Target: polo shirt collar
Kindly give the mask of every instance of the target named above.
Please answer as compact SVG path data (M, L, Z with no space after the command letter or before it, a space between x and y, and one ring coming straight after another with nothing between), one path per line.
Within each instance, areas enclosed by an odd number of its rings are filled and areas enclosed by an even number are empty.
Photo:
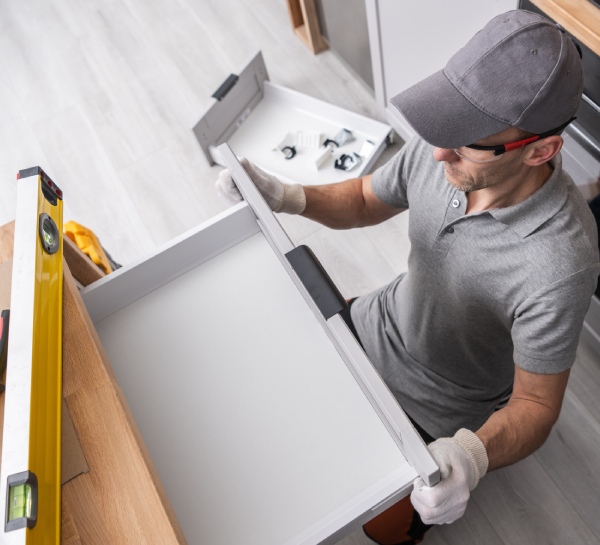
M562 168L562 159L559 153L550 163L553 168L552 174L542 187L522 202L508 207L489 210L490 215L500 222L508 226L524 239L556 214L563 206L567 199L568 191L560 175Z

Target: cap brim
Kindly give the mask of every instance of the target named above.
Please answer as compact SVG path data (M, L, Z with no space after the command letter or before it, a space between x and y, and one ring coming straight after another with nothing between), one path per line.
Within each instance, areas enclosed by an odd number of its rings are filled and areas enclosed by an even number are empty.
M401 113L420 136L433 146L444 148L455 148L473 143L477 141L502 131L510 127L508 123L494 119L477 108L456 89L444 74L442 70L425 79L394 97L390 101Z

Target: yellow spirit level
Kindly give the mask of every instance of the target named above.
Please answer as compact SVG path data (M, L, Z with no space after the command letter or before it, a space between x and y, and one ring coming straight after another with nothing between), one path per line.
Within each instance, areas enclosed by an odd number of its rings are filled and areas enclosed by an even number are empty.
M8 345L2 456L0 471L0 511L4 519L0 527L0 544L5 545L60 545L61 424L62 382L62 294L63 284L62 237L62 192L38 166L19 172L18 182L10 320L10 337Z

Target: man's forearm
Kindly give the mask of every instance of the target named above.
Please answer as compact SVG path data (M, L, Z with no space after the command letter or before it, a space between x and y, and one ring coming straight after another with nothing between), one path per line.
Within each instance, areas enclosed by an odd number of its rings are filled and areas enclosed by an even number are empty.
M544 443L559 415L570 372L566 370L556 374L538 374L525 371L516 365L512 396L506 407L495 412L476 433L486 448L490 470L512 464L530 455Z
M537 450L546 440L558 416L556 412L548 407L529 401L511 400L510 404L493 414L488 420L476 433L485 446L487 452L489 463L488 471L515 463L525 458Z
M301 215L334 229L347 229L377 224L388 219L401 211L385 204L374 195L371 186L371 176L352 179L339 183L316 186L303 186L306 199L306 206Z
M306 207L301 215L334 229L347 229L360 226L361 218L364 214L364 202L362 190L362 179L358 178L338 183L319 186L304 186L306 198Z

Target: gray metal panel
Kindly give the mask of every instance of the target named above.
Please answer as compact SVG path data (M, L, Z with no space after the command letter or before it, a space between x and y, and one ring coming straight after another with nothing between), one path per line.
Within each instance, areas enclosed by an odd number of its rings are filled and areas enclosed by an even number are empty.
M578 127L572 126L568 126L563 135L564 143L561 152L563 160L563 168L567 171L586 199L591 200L597 195L600 189L599 181L600 177L600 162L597 156L598 152L595 148L594 143L590 140L586 141L587 137Z
M383 64L381 42L379 23L379 12L377 0L365 0L365 4L367 21L373 81L373 85L377 105L380 112L383 116L386 108L387 100L385 85L385 75L383 69ZM392 124L397 133L398 129Z
M228 140L231 135L235 132L256 106L263 99L263 84L270 79L260 50L245 68L241 71L235 84L220 101L216 99L213 104L194 126L193 131L209 163L213 165L215 161L211 154L210 147L214 147Z
M317 0L316 5L322 33L331 47L368 86L373 90L373 75L368 33L365 0Z
M593 296L588 312L585 318L584 326L582 331L582 335L600 356L600 298Z

